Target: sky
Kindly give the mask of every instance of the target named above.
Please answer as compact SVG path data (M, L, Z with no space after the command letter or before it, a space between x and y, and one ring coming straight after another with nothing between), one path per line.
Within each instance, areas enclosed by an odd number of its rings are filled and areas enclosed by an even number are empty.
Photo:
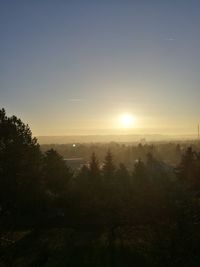
M200 118L199 102L200 98L200 0L170 0L166 1L142 0L53 0L0 0L0 107L4 107L9 115L15 114L25 122L29 124L34 135L111 134L143 133L180 134L195 134ZM129 127L123 127L118 118L125 113L133 116L135 123Z

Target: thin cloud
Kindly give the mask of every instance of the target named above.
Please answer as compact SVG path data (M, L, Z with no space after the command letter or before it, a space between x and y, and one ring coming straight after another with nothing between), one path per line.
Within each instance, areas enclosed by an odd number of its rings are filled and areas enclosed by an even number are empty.
M67 100L70 102L80 102L85 100L86 99L78 98L72 98Z
M175 41L176 39L172 37L168 38L167 38L164 40L171 41Z

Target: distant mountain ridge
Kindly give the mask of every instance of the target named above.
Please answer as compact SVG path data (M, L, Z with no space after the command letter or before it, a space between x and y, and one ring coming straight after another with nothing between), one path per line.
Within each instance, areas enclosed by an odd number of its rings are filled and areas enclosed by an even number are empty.
M142 142L161 141L165 141L186 140L194 140L196 136L192 135L164 135L160 134L138 135L134 135L128 134L130 135L84 135L54 136L37 136L38 142L41 144L56 144L77 143L88 143L95 142L93 143L100 142Z

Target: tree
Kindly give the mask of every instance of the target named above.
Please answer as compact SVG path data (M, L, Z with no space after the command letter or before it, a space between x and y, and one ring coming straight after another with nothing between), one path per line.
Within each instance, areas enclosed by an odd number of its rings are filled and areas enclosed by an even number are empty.
M117 185L119 189L124 190L124 192L127 192L128 188L130 185L130 178L129 173L126 167L122 162L121 164L120 162L119 167L116 171L116 175Z
M94 152L93 151L89 165L89 173L91 177L96 178L100 176L99 162L98 161Z
M83 165L80 170L77 176L76 177L77 182L76 180L76 182L82 185L86 184L87 182L88 184L89 174L90 170L89 169L86 165Z
M108 151L105 157L105 159L103 167L103 174L105 178L111 180L109 181L113 181L113 179L115 172L115 167L113 161L113 157L110 151Z
M46 189L52 194L57 197L58 196L64 193L65 194L67 189L69 180L72 176L72 172L70 170L67 166L61 155L60 155L53 149L49 149L51 150L46 151L44 156L43 163L43 172Z
M191 147L188 147L184 154L182 155L180 164L179 165L176 170L176 173L180 180L187 182L191 181L192 179L195 162L195 154L192 149Z
M144 162L139 159L135 164L134 167L133 176L134 186L139 187L137 186L142 186L146 185L147 181L147 172L146 167L144 163Z
M0 197L0 203L2 214L9 213L19 210L28 211L30 207L37 209L39 198L38 196L40 184L40 179L41 155L39 145L36 139L32 137L31 131L28 125L24 124L20 119L15 116L7 117L4 109L0 109L0 114Z
M196 190L199 190L200 182L200 154L192 150L192 147L188 147L184 154L182 156L181 161L177 169L176 168L176 173L178 177L181 181L185 183L190 187Z

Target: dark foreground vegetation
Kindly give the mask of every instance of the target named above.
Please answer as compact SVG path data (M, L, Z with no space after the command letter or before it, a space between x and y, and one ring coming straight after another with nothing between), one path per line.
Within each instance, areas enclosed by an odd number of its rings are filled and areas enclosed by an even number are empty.
M99 159L94 152L90 157L89 162L78 171L73 172L66 164L62 157L55 149L49 149L42 152L36 139L34 139L28 126L15 116L7 117L3 108L0 112L0 266L32 266L36 267L43 266L136 266L183 266L191 267L200 265L200 155L197 142L195 149L191 147L182 149L179 145L168 144L163 147L155 148L150 145L140 145L136 147L128 147L116 145L118 151L107 151L103 160L101 154ZM158 156L157 151L161 148L165 149ZM121 164L120 155L125 155ZM127 153L121 154L121 149Z

